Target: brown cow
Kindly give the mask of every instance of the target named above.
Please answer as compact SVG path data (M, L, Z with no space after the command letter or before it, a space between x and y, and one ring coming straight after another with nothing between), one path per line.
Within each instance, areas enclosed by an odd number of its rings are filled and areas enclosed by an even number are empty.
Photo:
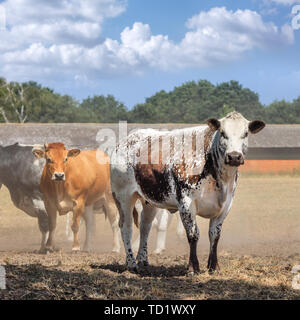
M76 251L80 250L80 245L78 239L78 233L81 218L85 212L86 220L92 212L94 203L103 203L108 216L113 216L116 222L112 224L117 226L118 216L118 210L112 196L110 186L110 176L109 159L105 152L93 150L80 151L79 149L75 149L67 150L63 143L56 143L45 144L44 148L33 148L33 154L38 158L46 158L46 163L42 173L41 182L41 188L43 193L43 197L49 220L49 237L45 248L46 252L54 250L54 233L56 226L57 212L61 215L67 214L69 211L73 211L73 221L72 228L74 235L74 240L72 250ZM86 232L86 239L84 248L85 252L90 250L90 238L91 232Z

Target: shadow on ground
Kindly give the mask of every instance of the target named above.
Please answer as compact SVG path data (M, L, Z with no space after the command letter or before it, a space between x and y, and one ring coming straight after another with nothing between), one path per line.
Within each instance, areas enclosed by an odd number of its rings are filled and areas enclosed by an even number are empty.
M145 269L139 274L134 274L126 271L123 265L116 263L109 263L72 266L72 269L64 270L65 266L45 266L39 263L18 265L6 264L7 284L7 290L0 290L0 299L300 299L300 292L284 284L277 285L263 284L261 278L237 279L236 275L225 274L210 276L206 273L191 277L185 276L186 268L184 264L173 266L152 266Z

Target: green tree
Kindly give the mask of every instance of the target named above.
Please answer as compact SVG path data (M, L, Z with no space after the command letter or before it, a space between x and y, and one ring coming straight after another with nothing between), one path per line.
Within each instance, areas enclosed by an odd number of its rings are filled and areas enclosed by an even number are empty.
M82 112L86 111L89 115L91 122L103 122L101 123L117 122L121 120L127 120L128 116L127 109L124 104L119 102L111 95L105 96L101 95L97 95L93 97L88 97L87 99L83 100L80 106Z

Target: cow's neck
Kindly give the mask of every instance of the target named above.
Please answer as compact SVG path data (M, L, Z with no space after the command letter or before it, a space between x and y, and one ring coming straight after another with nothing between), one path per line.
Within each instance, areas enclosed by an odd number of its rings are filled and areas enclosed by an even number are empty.
M232 181L235 177L237 173L237 167L233 167L225 164L225 154L226 150L225 149L220 142L220 134L217 130L212 139L211 146L206 156L206 163L202 175L211 174L216 181L218 187L222 189L222 185Z
M18 169L13 167L16 166L14 155L15 154L8 154L10 153L6 152L5 147L1 146L0 147L0 183L5 185L8 187L9 184L12 179L12 168L14 168L14 170Z

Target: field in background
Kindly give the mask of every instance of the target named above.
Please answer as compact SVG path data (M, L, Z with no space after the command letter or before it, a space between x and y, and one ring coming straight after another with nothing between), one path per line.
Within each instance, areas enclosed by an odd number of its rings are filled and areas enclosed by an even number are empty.
M65 299L96 298L104 299L135 298L139 299L148 298L156 299L167 298L187 299L196 298L234 298L269 299L300 298L300 291L291 289L291 282L294 276L291 272L292 267L300 263L300 175L256 176L241 174L232 209L224 224L219 247L221 273L211 276L205 272L193 278L184 276L188 250L187 241L178 240L175 230L176 220L174 218L168 233L166 252L161 256L150 255L151 266L138 275L130 273L123 268L124 255L110 254L112 234L109 224L101 214L96 217L97 233L94 242L94 252L90 254L83 253L75 254L70 253L71 243L65 238L65 217L58 217L57 244L63 249L60 253L44 256L34 253L39 249L40 235L37 225L37 220L16 209L12 204L6 187L0 190L0 264L6 262L8 290L0 291L0 298L36 298ZM202 218L197 218L201 233L198 250L202 270L205 271L208 251L208 221ZM155 232L151 233L150 252L154 249ZM84 228L81 226L81 239L84 239Z

